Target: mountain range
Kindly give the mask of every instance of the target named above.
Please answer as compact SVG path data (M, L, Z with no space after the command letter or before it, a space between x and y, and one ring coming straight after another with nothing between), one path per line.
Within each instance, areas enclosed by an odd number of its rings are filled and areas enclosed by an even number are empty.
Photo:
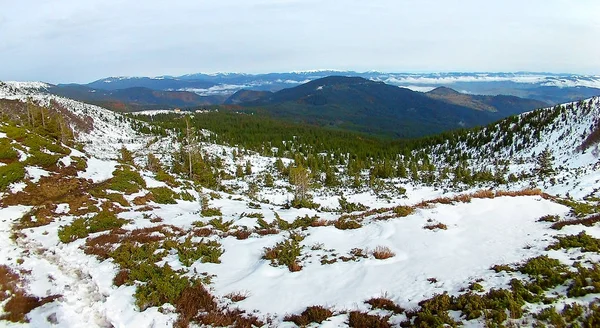
M279 118L341 129L352 130L375 135L384 135L396 137L417 137L454 129L484 125L505 117L545 106L544 102L510 96L475 96L462 94L451 89L442 87L426 93L418 92L358 77L332 76L305 83L299 86L274 92L254 91L242 90L228 98L225 103L234 104L268 114Z
M113 77L103 78L84 85L92 89L113 90L140 87L164 91L190 91L202 96L228 96L242 89L258 91L275 91L295 86L314 80L334 75L338 76L359 77L392 85L408 88L417 91L429 91L441 86L445 86L464 93L487 95L509 95L540 100L552 105L593 96L600 94L600 76L589 75L522 72L510 73L467 73L460 72L438 73L392 73L371 71L367 72L324 70L312 71L257 74L231 73L222 73L208 74L202 73L177 76L143 77Z

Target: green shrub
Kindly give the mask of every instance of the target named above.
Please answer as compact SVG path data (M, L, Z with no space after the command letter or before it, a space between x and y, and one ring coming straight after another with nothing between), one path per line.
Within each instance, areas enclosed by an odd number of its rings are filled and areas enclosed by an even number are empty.
M59 240L64 243L68 243L81 238L87 237L90 233L94 233L119 228L128 222L128 220L118 218L112 213L106 211L102 211L93 217L88 219L80 218L73 221L70 225L62 226L59 228L58 233Z
M81 218L75 220L69 225L59 228L58 233L59 240L64 243L69 243L78 239L86 237L89 235L86 220Z
M216 229L225 232L227 232L230 228L233 223L233 221L224 221L223 218L214 218L207 222L215 228Z
M404 217L409 215L413 213L414 211L415 210L411 207L407 206L396 206L398 207L394 207L393 211L396 216L399 217Z
M355 220L344 218L340 218L334 222L334 226L338 229L342 230L357 229L361 228L362 227L361 223Z
M179 184L174 177L169 174L163 170L161 168L156 174L155 178L159 181L164 182L168 185L172 187L176 187L180 185Z
M137 192L139 192L141 188L145 188L146 185L144 180L141 176L137 171L133 171L129 166L121 166L113 172L113 177L110 182L109 188L113 190L124 192L127 194L131 194Z
M34 150L30 152L31 156L27 159L26 164L33 166L39 166L43 168L49 168L57 164L58 159L59 161L60 156L48 154L37 150Z
M205 207L206 208L202 208L201 213L202 216L207 217L217 216L221 216L222 214L221 210L219 208L215 208Z
M218 242L214 241L208 241L206 242L202 241L198 243L192 243L191 238L187 238L184 243L182 243L177 246L178 256L181 263L185 266L190 266L199 259L203 263L220 263L220 257L224 252Z
M110 230L117 228L119 228L124 225L128 223L128 220L117 218L115 214L107 211L102 211L90 219L88 221L89 228L88 229L89 233L93 233Z
M11 184L23 180L25 177L26 172L24 167L22 163L18 162L14 162L6 165L0 166L0 191L4 191Z
M26 129L14 126L6 126L2 127L2 132L5 132L8 138L16 140L20 140L24 139L27 135L27 131Z
M184 191L180 193L178 195L181 200L192 202L197 200L196 199L191 193Z
M131 271L130 275L140 276L144 280L136 279L146 283L138 286L135 293L136 304L141 311L154 306L160 306L166 303L175 304L185 288L191 285L189 278L183 277L175 271L167 264L162 267L143 263L135 269Z
M293 269L298 266L296 259L300 256L302 247L300 246L300 242L305 238L299 234L291 233L289 238L281 242L277 243L274 247L270 247L264 248L263 259L270 260L272 266L280 266L284 265L288 267L291 271L298 271Z
M566 327L566 323L560 314L556 312L556 309L552 306L547 308L546 308L541 311L537 314L535 316L537 319L548 323L553 325L556 327Z
M556 237L559 241L547 247L548 250L553 250L575 248L581 248L581 252L600 252L600 240L592 237L584 232L586 231L582 231L577 235L570 235L562 237Z
M366 206L360 203L356 203L348 202L346 198L342 196L338 199L340 207L340 212L343 213L349 213L359 211L364 211L368 209Z
M10 140L6 139L7 138L0 138L0 160L14 160L18 158L18 154L11 144Z
M174 198L177 194L170 189L171 188L165 187L159 187L157 188L151 188L149 189L153 196L153 198L156 203L163 204L177 204L176 200Z
M563 284L571 276L568 267L560 263L560 261L555 259L549 258L546 254L538 257L530 259L528 262L521 266L518 270L522 273L529 275L534 279L534 284L528 287L538 287L544 290Z

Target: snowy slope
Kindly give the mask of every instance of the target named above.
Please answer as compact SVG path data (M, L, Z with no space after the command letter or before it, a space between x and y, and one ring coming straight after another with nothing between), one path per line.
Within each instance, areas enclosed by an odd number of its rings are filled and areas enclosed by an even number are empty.
M155 231L150 234L166 249L166 241L179 245L162 254L156 265L167 265L177 271L177 277L201 279L221 307L243 310L255 316L267 326L295 326L284 317L302 312L308 306L323 305L334 313L319 325L334 327L349 326L349 311L357 310L374 315L388 315L387 323L396 326L408 319L407 315L372 308L363 302L382 295L406 309L418 309L420 302L438 294L462 295L473 282L478 282L484 291L508 287L512 278L531 279L517 272L495 272L489 268L497 264L514 264L544 254L572 265L572 257L598 263L598 252L583 254L576 250L546 250L556 237L585 230L596 238L600 237L598 226L574 225L561 230L550 229L551 222L539 222L540 216L555 215L562 220L573 218L569 208L552 197L536 192L497 195L486 193L462 199L460 193L446 194L441 189L394 181L407 189L406 195L394 195L388 199L378 198L373 191L360 192L317 190L314 198L324 206L320 209L299 209L282 206L291 196L288 181L275 181L276 188L265 188L252 197L245 194L250 182L269 169L276 159L251 153L233 158L234 147L204 143L199 146L205 154L222 157L224 168L234 175L236 166L251 161L252 173L246 180L234 180L224 183L233 193L205 189L179 178L177 186L169 186L153 173L137 167L130 168L141 175L146 185L129 194L111 189L110 180L121 163L117 162L118 150L123 146L134 151L135 163L143 163L146 154L161 152L165 157L180 146L171 138L154 139L136 132L127 118L99 107L32 91L37 86L12 84L9 93L5 84L1 98L34 101L48 106L54 101L74 115L93 122L90 131L78 131L77 139L85 144L83 153L73 149L59 160L64 166L46 170L26 164L27 177L11 186L12 191L0 195L0 203L43 181L68 174L66 170L78 157L85 158L86 169L78 169L72 178L82 184L93 183L85 195L99 208L110 208L118 218L128 220L120 229L101 231L67 242L60 241L59 232L79 219L91 219L99 209L78 213L80 203L68 197L57 200L49 222L20 229L23 218L47 205L0 204L0 264L21 273L26 292L40 298L56 295L60 297L31 311L26 317L32 327L172 327L179 316L174 303L140 309L136 304L136 291L149 282L115 285L113 280L122 269L117 259L97 257L87 252L86 242L96 237L131 234L133 230L166 225L171 236ZM532 158L547 147L566 169L560 171L574 180L543 188L564 193L573 181L588 185L583 193L599 186L594 167L598 161L593 148L581 153L575 150L599 115L600 101L595 98L566 109L540 132L540 138L518 150L501 145L501 129L490 131L497 138L478 148L469 147L468 140L460 141L458 148L471 153L473 166L491 165L496 158L511 159L511 170L530 169ZM264 258L267 249L300 234L297 271ZM187 237L195 245L209 240L218 243L223 252L217 263L199 260L186 264L181 254ZM373 211L358 211L348 215L361 224L353 229L344 229L337 225L344 216L337 211L339 192L352 201L368 205ZM141 200L157 187L165 188L178 195L188 194L173 200L172 204L158 203L155 199ZM523 127L514 139L524 143L533 123L525 114L513 125ZM285 224L306 216L318 217L314 223L296 228L284 228ZM584 297L562 298L558 304L573 302L587 304L600 295L592 293ZM468 320L454 312L456 319L471 327L484 327L484 318ZM372 252L382 246L388 247L394 256L378 260ZM433 155L448 151L449 144L430 149ZM396 213L396 205L410 206L410 211L401 215ZM544 305L528 302L523 308L536 311ZM204 215L207 206L220 211L219 215ZM533 318L530 312L514 325L524 324ZM245 299L233 303L231 293L244 295ZM114 202L115 194L123 198L125 205ZM21 145L24 159L28 149ZM267 223L272 230L260 228ZM7 134L0 132L0 138L7 138ZM92 188L100 185L102 193ZM24 200L31 195L20 194ZM458 196L453 199L437 198Z

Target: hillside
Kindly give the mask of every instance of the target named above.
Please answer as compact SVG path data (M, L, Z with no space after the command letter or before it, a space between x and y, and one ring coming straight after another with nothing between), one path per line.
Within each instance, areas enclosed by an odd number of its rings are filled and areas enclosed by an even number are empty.
M452 89L445 87L439 87L425 94L429 97L449 103L470 108L477 110L495 112L501 112L505 115L513 115L522 113L533 109L546 107L547 103L531 99L524 99L512 96L499 95L495 96L475 95L471 95L460 93Z
M259 108L276 117L301 122L357 131L377 135L384 135L398 137L415 137L433 134L453 129L483 125L513 114L536 108L540 102L510 97L508 101L501 97L492 97L488 100L483 97L479 99L470 96L442 97L434 93L428 95L397 87L356 77L346 77L334 76L316 80L293 88L281 90L272 94L253 95L256 100L241 104L247 107ZM457 98L466 99L471 99L470 103L463 101L456 101ZM477 104L485 106L486 111L476 108Z
M0 88L0 242L0 323L13 326L60 327L287 326L363 327L512 326L544 325L594 327L600 318L599 216L598 125L600 99L596 98L518 115L481 129L468 130L400 144L273 121L261 124L258 115L208 112L189 115L156 115L141 121L95 106L45 93L48 86L40 83L1 83ZM220 129L218 133L205 129L210 125ZM546 148L550 157L539 156ZM280 141L268 134L280 134Z

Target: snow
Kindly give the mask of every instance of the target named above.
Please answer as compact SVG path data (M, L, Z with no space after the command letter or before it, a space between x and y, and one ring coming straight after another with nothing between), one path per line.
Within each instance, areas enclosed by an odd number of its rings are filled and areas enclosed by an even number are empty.
M40 180L41 177L50 175L50 172L47 171L38 167L25 167L28 176L31 180L31 182L36 183Z
M339 230L333 227L309 228L307 237L302 243L307 251L312 244L323 243L323 249L334 249L337 254L346 255L353 248L366 248L371 250L380 245L390 247L397 255L389 260L364 259L358 262L339 262L329 265L321 265L318 258L313 258L300 272L290 273L286 267L273 267L265 260L261 260L263 248L273 246L282 237L258 238L238 241L231 237L223 240L226 251L219 266L197 264L198 271L206 271L217 276L214 287L218 295L247 290L250 296L238 305L243 309L282 314L302 311L307 305L325 305L340 308L355 308L360 301L379 296L385 292L392 296L403 307L415 307L419 301L444 291L455 292L464 287L469 278L490 276L494 273L489 269L493 264L517 262L538 255L543 248L539 247L524 249L526 245L539 243L544 244L548 239L548 228L534 221L545 214L564 214L568 211L566 207L535 197L502 197L498 199L476 199L467 204L438 206L432 209L420 210L411 216L384 222L373 223L356 230ZM423 228L429 218L447 224L448 230L431 231ZM439 282L433 289L427 278L435 277Z
M95 183L107 180L113 177L112 173L115 169L118 164L118 162L111 160L103 160L92 157L87 160L87 169L83 172L78 172L78 177L86 179L90 179Z

